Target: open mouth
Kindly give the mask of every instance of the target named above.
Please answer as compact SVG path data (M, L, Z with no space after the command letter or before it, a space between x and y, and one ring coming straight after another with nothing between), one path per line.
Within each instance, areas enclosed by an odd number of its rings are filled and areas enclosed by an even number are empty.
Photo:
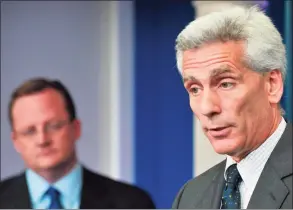
M229 132L230 134L231 128L230 126L225 126L227 127L219 127L208 129L208 133L212 136L216 138L220 137L224 137L228 136Z
M220 131L228 127L216 127L218 128L213 128L209 130L216 131Z

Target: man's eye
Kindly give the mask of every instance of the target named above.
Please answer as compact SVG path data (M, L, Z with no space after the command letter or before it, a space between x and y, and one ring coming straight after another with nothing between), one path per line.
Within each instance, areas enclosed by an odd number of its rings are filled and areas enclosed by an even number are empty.
M56 122L58 123L53 123L48 125L48 129L53 130L57 130L63 127L64 123L60 122Z
M31 128L32 129L28 129L21 132L21 135L26 136L34 135L35 133L35 129Z
M189 92L193 95L197 95L199 92L199 88L195 87L193 87L189 89Z
M233 83L229 82L223 82L223 84L222 82L220 86L226 89L229 88L233 87L235 85Z

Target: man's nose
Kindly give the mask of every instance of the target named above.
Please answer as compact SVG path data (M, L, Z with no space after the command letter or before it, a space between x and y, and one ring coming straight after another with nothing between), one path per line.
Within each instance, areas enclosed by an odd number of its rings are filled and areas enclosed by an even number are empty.
M51 141L50 136L46 131L42 130L40 131L39 131L37 136L36 138L36 142L38 146L43 147L47 146L49 145Z
M215 115L220 113L221 111L220 103L220 99L216 92L208 89L203 92L203 95L200 102L200 110L201 114L210 118L211 117Z

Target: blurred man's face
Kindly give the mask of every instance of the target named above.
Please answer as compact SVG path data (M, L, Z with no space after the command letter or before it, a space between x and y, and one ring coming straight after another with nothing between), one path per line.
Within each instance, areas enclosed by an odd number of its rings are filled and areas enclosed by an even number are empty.
M278 125L280 119L281 119L278 106L283 90L283 86L281 74L278 70L262 75L245 67L242 63L244 46L242 42L233 42L231 41L226 43L216 42L204 45L197 49L185 51L183 58L183 73L184 85L189 94L191 108L200 121L204 131L216 152L222 154L227 154L240 159L257 147L269 136Z
M13 125L12 138L16 149L21 155L28 167L37 170L44 170L53 169L59 167L75 158L75 143L80 135L80 122L77 120L70 122L68 113L65 108L65 102L61 95L56 91L52 89L47 89L41 92L22 97L16 100L12 110Z

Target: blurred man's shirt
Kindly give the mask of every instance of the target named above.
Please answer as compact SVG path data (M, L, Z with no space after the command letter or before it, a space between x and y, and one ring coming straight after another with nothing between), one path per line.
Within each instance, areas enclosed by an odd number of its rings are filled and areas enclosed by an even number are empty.
M81 198L82 176L82 168L78 163L70 173L65 176L57 182L52 185L54 187L60 192L60 199L62 206L66 209L78 209L80 205ZM45 195L46 192L50 186L50 184L36 173L29 169L25 173L32 206L35 209L47 209L51 203L49 196Z

